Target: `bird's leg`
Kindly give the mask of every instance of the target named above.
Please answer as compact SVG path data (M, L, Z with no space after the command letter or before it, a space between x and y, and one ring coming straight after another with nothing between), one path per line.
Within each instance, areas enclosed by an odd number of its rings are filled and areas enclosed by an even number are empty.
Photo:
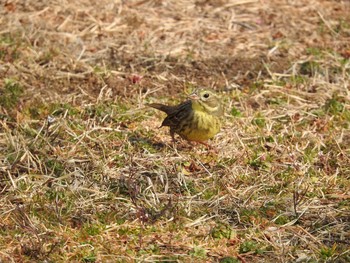
M206 146L208 149L212 149L213 147L207 143L202 141L200 141L196 142Z
M175 142L175 133L171 128L170 130L170 134L172 139L172 143L175 144L176 140Z
M212 146L209 144L205 142L197 142L199 143L206 146L209 154L209 152L218 153L218 149L217 148Z
M172 145L175 150L176 148L176 146L175 133L172 129L170 129L170 133L172 140Z

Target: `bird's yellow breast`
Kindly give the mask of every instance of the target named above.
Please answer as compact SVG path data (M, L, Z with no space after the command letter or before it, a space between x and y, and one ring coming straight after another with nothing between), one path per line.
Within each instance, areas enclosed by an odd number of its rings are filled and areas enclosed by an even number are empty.
M205 141L212 138L219 132L221 127L219 118L203 111L194 110L193 119L190 124L190 125L183 127L183 129L178 132L180 136L187 140L200 142Z

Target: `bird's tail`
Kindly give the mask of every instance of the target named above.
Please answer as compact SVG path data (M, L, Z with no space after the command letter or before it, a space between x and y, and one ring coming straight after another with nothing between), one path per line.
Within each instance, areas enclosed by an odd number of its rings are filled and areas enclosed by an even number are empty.
M169 115L173 110L173 106L163 105L165 104L154 103L150 103L152 104L144 104L147 106L160 110L164 112Z

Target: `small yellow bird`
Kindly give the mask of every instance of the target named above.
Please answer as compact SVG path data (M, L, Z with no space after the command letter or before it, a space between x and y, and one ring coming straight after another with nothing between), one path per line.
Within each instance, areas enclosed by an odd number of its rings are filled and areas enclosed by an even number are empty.
M190 141L198 142L208 146L204 141L212 138L219 132L221 127L220 118L223 114L223 110L221 102L221 97L211 89L198 89L189 95L189 100L175 106L170 106L157 103L147 104L146 105L165 112L167 116L162 123L161 127L166 126L170 126L170 134L174 142L175 141L174 136L175 133L179 134L183 139Z

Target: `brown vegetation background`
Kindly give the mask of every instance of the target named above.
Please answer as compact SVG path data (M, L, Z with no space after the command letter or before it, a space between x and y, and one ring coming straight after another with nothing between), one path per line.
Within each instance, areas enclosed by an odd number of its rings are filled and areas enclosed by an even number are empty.
M261 262L350 262L350 214L350 135L349 131L350 117L350 2L345 0L207 0L189 1L141 0L121 1L115 0L39 1L0 1L0 262L9 262ZM172 147L167 129L158 129L163 114L144 107L144 103L152 101L174 104L183 99L196 86L212 87L223 95L226 113L222 131L211 143L217 151L210 151L200 146L193 147L179 139L177 147Z

